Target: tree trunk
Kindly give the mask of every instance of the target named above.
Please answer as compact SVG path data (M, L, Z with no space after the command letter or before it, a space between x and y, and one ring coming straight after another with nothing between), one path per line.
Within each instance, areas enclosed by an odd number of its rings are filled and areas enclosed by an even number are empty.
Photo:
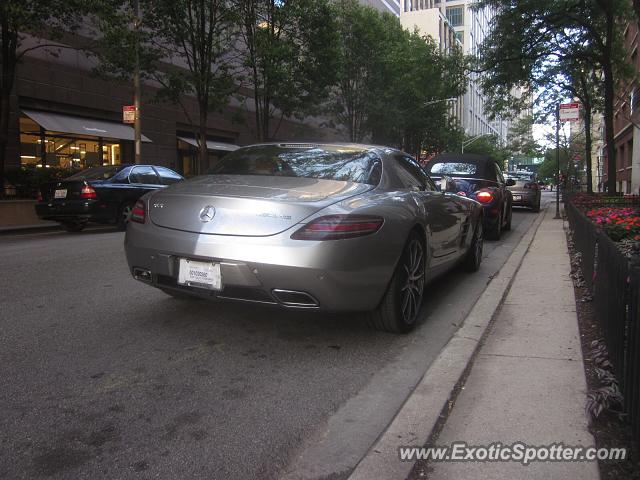
M7 153L8 139L9 116L10 98L10 92L4 87L0 93L1 96L0 101L0 197L4 197L4 191L5 169Z
M602 63L604 78L604 98L605 136L607 159L607 193L612 194L616 194L616 168L617 170L616 160L614 130L614 101L615 97L614 86L614 78L612 62L612 50L614 34L614 25L615 21L611 7L606 10L606 32L605 47L603 53Z
M592 148L591 123L591 118L592 112L590 103L585 102L584 127L585 125L585 159L587 182L587 193L593 193L592 182Z
M197 175L201 174L205 168L205 164L208 167L207 131L207 127L208 113L206 104L200 105L198 142L198 162L194 173Z
M6 17L2 16L0 23L1 44L0 89L0 197L4 196L5 165L6 165L10 111L10 99L15 78L16 55L17 39L17 32L10 31Z

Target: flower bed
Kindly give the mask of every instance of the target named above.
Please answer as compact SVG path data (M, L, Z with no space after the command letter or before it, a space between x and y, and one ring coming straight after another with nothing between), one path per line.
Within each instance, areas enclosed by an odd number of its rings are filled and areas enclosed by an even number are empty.
M614 242L623 242L625 253L629 253L628 243L640 242L640 196L612 196L593 194L577 194L572 197L570 202L598 227L600 227Z

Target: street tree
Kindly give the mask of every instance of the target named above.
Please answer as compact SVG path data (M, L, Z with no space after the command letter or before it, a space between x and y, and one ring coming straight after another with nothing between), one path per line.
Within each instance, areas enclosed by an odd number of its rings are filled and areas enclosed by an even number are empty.
M465 74L467 60L457 48L452 47L448 53L442 52L434 40L428 36L421 37L419 32L410 32L406 30L398 30L391 25L392 29L385 55L386 64L384 81L385 89L377 98L376 107L370 119L370 125L373 142L396 145L408 152L419 155L422 150L437 153L450 149L457 145L462 132L451 110L458 98L466 91L467 81Z
M36 50L45 50L52 55L57 55L61 49L77 47L62 42L66 34L74 31L79 27L83 13L87 12L88 2L77 0L3 0L0 4L0 195L4 194L4 175L7 152L10 108L10 100L14 87L17 68L26 55Z
M372 8L362 6L355 0L342 0L337 3L337 12L336 21L339 34L337 72L337 83L331 90L331 97L328 110L337 123L345 128L350 142L360 142L370 133L368 121L380 92L384 89L384 70L386 66L384 60L384 50L388 45L384 36L385 32L384 23L391 20Z
M241 62L246 70L243 84L249 88L254 103L256 136L260 142L276 137L284 117L303 117L320 112L319 106L327 96L329 87L335 83L338 42L334 5L327 0L238 0L235 7L240 19L239 23ZM274 129L271 121L278 117L278 122Z
M449 55L442 53L432 39L404 29L396 17L360 5L354 0L343 0L337 3L339 36L338 79L330 97L329 110L338 125L344 127L351 142L370 138L372 142L395 146L418 156L423 149L435 153L448 149L452 144L456 144L462 133L454 118L450 115L451 101L464 93L466 86L464 72L465 60L461 53L453 49Z
M517 155L529 157L536 157L541 154L541 150L540 146L533 136L533 127L535 122L533 115L526 115L515 119L507 135L507 147L513 155Z
M231 97L238 89L239 66L235 51L238 18L231 2L227 0L139 0L140 17L131 1L125 0L116 8L104 8L94 13L99 33L99 45L94 51L100 62L96 70L103 75L129 81L137 62L142 75L160 85L154 100L168 100L181 106L187 120L192 127L198 144L199 168L208 163L208 152L206 143L209 114L214 111L221 111L229 102ZM185 102L188 97L195 98L197 106L197 117L193 118Z
M575 3L564 0L525 1L513 2L502 0L481 0L476 8L493 8L497 10L492 30L483 45L480 69L486 72L483 82L483 89L494 111L502 111L520 107L528 98L514 100L509 96L513 87L524 87L533 90L549 87L554 78L548 74L549 68L581 62L600 72L602 85L608 165L608 190L615 193L616 181L615 145L613 128L614 86L623 77L624 65L621 31L616 28L616 22L630 11L628 0L593 0ZM565 75L574 70L565 70Z

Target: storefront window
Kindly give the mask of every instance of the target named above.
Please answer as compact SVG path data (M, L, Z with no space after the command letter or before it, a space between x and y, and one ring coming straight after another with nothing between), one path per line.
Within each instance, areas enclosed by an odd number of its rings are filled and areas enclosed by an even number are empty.
M73 135L57 132L43 131L37 123L25 116L20 118L20 137L21 151L20 156L22 165L28 165L77 169L81 169L99 165L116 165L121 164L121 149L120 140L111 139L80 135Z

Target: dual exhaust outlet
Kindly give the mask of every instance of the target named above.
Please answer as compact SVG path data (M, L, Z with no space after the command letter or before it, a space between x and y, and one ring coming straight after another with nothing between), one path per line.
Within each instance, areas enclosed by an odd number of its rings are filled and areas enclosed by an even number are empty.
M312 296L306 292L280 289L273 289L272 294L275 300L279 303L287 307L308 308L319 308L319 302ZM134 278L145 283L152 284L153 282L153 277L150 270L138 267L133 267L132 272Z

